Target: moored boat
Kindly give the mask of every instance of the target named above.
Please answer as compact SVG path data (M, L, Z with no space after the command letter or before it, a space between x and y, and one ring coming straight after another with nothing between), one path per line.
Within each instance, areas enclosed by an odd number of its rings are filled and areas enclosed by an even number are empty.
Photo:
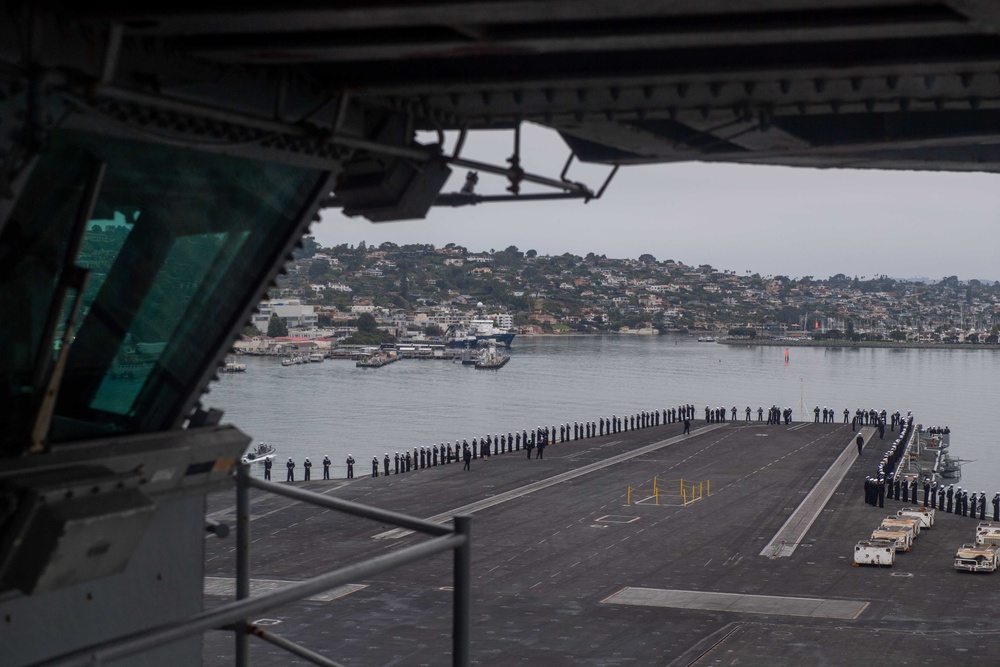
M233 357L228 357L223 365L219 367L219 371L227 373L245 372L247 369L247 365L243 363L238 363Z
M475 362L476 369L487 369L489 370L501 368L510 361L510 356L500 353L495 346L490 346L480 352L479 357Z

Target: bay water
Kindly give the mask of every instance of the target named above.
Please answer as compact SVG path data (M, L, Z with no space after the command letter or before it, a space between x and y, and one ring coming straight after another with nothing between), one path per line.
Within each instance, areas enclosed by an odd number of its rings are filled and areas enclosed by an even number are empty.
M912 410L918 423L951 427L951 456L971 461L963 465L961 487L991 495L1000 490L1000 458L997 454L996 411L1000 401L1000 350L792 347L786 363L784 347L736 346L700 342L689 336L518 336L510 352L512 361L500 370L488 371L443 360L402 360L379 369L357 368L354 361L338 360L284 367L276 357L243 357L248 372L222 375L202 403L225 411L223 422L234 424L253 438L276 446L275 479L284 479L284 460L294 458L298 480L304 457L312 459L314 478L321 477L323 455L333 459L333 477L343 477L348 454L357 459L356 475L370 474L371 458L424 446L577 421L694 404L697 424L703 423L704 406L736 408L741 422L748 404L756 415L757 407L793 407L795 421L812 421L814 406L833 408L840 424L844 409Z

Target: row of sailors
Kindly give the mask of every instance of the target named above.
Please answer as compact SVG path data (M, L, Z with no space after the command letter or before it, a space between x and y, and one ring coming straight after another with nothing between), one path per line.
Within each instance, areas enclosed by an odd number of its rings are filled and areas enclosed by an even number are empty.
M879 411L872 409L865 411L858 408L852 420L850 410L846 407L843 412L843 423L852 422L852 428L856 430L858 425L875 425L884 427L887 417L886 410ZM792 407L779 408L773 404L767 411L767 424L791 424L793 413ZM727 422L727 408L723 407L714 408L705 406L705 422L710 423ZM835 423L835 411L831 408L815 406L814 411L816 422L829 423ZM891 430L895 430L901 419L898 411L891 416ZM744 413L746 422L752 421L753 411L750 406L745 406ZM728 410L731 421L737 421L738 408L734 406ZM756 413L758 422L764 422L764 411L763 407L758 407Z
M894 412L890 417L884 409L880 411L874 408L866 410L857 408L852 419L849 409L845 407L843 411L843 423L847 424L850 420L855 431L859 425L885 425L890 418L890 430L895 430L896 426L900 424L902 418L899 411ZM822 419L822 423L835 423L835 410L825 406L821 409L817 404L814 408L814 421L818 423Z
M985 492L970 492L952 484L945 488L944 484L925 478L922 483L922 507L935 508L939 511L957 514L985 521L987 501ZM908 480L893 479L891 477L884 483L873 477L865 478L865 498L867 503L882 508L886 497L917 505L921 502L918 496L918 482L915 477ZM1000 491L992 498L993 514L993 521L1000 522Z
M905 453L908 439L912 433L913 425L912 413L908 412L906 416L901 418L900 423L900 432L887 451L885 452L878 465L874 477L878 482L884 482L898 467L898 463L900 459Z
M382 460L380 469L378 457L372 457L372 476L406 473L412 470L454 463L464 459L464 452L469 451L472 459L484 458L509 452L526 450L529 459L533 450L538 449L538 458L542 458L542 452L547 445L551 444L607 435L665 424L681 422L693 418L694 405L683 405L676 408L640 412L622 417L615 415L595 421L567 423L558 425L538 427L534 430L473 438L471 444L466 440L450 442L421 447L414 447L412 454L408 451L402 453L396 452L392 459L386 452ZM353 477L354 458L349 456L347 461L349 478Z
M767 424L780 424L783 418L786 424L791 423L792 415L792 408L788 407L782 409L772 406L768 411ZM706 423L721 423L727 421L727 408L723 407L713 408L705 406L705 419ZM752 416L753 412L751 406L746 406L744 413L746 422L752 421ZM756 412L758 422L764 422L764 408L758 407ZM730 421L737 421L738 410L736 406L731 407L731 416Z

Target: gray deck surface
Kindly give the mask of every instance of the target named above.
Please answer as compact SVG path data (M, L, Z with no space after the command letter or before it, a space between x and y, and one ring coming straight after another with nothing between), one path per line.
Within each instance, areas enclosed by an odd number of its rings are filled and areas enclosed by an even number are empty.
M481 665L854 665L866 654L884 664L996 664L1000 635L996 622L1000 575L957 573L951 565L957 547L973 539L976 520L940 513L935 528L922 531L911 552L898 555L893 568L850 567L854 544L904 503L887 500L884 510L863 504L862 481L892 440L872 440L858 458L848 426L805 423L783 426L735 423L709 427L696 424L693 435L682 438L677 424L550 446L543 460L526 460L524 451L473 461L471 473L454 464L396 476L295 484L317 491L438 521L460 510L473 512L473 663ZM437 665L450 663L452 557L443 555L267 613L268 628L345 665ZM256 593L427 538L254 491L252 498L252 570ZM220 604L233 589L234 542L212 538L206 541L206 605ZM205 636L205 665L231 665L232 635L216 631ZM253 665L307 664L263 642L251 640ZM679 479L710 482L711 494L685 506L675 494ZM232 522L232 493L210 497L207 511L213 518ZM625 505L627 486L642 502ZM654 475L660 490L659 506L651 496ZM782 540L796 549L766 549Z

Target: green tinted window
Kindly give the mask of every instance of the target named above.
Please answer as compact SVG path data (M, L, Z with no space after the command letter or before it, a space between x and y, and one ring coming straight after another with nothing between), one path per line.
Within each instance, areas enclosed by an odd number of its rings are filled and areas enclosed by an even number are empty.
M85 178L95 160L108 164L93 217L87 222L76 263L91 273L82 299L50 436L52 442L102 434L159 430L176 423L207 362L212 359L241 309L257 297L256 287L326 175L318 171L119 139L64 132L55 135L0 236L0 298L16 326L0 335L0 342L15 353L0 358L1 389L19 410L15 431L0 437L8 454L23 448L39 401L39 358L50 372L69 310L64 306L54 341L44 335L71 236Z

